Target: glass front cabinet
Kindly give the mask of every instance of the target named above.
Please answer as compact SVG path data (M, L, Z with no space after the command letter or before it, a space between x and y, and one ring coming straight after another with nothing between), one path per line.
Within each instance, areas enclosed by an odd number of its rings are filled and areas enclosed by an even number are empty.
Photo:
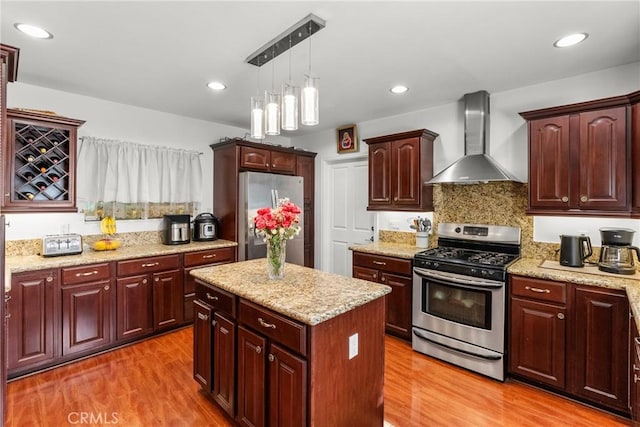
M52 113L17 109L7 109L7 131L5 167L5 181L4 196L2 200L2 210L8 212L22 212L53 211L64 212L77 211L75 193L75 169L77 130L85 121L58 116Z

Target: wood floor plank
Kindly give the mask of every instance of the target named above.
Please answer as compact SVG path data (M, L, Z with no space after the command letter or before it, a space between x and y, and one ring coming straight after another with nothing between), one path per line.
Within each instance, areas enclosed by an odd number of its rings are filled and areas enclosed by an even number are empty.
M93 425L197 427L206 426L226 427L231 425L228 419L199 389L192 377L192 327L181 330L45 372L10 382L8 386L6 427L88 425L79 423L82 416ZM385 360L385 419L396 427L433 426L630 426L630 421L514 381L498 382L413 352L410 345L398 339L387 337Z

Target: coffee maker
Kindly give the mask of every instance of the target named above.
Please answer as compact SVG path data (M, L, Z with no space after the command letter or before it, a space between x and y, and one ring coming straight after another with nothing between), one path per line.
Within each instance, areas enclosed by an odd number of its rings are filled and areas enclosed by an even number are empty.
M634 230L623 228L607 228L600 228L602 244L598 266L599 270L611 273L620 274L631 275L635 274L636 270L633 257L633 252L640 260L640 249L632 245Z

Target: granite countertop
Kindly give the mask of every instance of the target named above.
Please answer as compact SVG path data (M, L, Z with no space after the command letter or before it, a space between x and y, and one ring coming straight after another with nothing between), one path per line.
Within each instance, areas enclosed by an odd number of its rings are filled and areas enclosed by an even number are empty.
M546 268L539 266L545 261L540 259L526 258L521 258L508 268L508 273L511 274L550 280L561 281L584 285L588 285L608 288L613 289L625 290L629 300L630 307L636 319L640 319L640 280L632 279L628 278L624 275L613 275L599 272L595 266L587 266L569 271ZM588 270L590 273L583 272ZM638 326L640 331L640 322Z
M390 287L363 280L346 277L292 264L285 264L285 278L280 280L270 280L267 275L267 268L265 258L191 270L191 274L195 277L238 296L309 325L316 325L392 292Z
M358 252L408 259L412 259L416 253L426 250L428 248L420 248L414 245L401 243L381 242L380 241L371 243L359 245L352 245L347 248L353 251Z
M195 251L237 246L236 242L218 239L214 241L202 242L192 242L188 244L174 245L152 244L125 246L109 251L96 251L89 249L80 254L76 255L49 257L44 257L37 255L9 256L5 257L5 292L11 291L11 274L22 272L53 268L67 267L145 257L174 254Z

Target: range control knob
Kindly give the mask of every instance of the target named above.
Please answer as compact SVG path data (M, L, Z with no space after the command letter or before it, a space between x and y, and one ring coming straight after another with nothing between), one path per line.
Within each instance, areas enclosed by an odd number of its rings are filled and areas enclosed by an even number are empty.
M461 228L460 227L457 227L453 230L457 233L460 233L461 232Z

